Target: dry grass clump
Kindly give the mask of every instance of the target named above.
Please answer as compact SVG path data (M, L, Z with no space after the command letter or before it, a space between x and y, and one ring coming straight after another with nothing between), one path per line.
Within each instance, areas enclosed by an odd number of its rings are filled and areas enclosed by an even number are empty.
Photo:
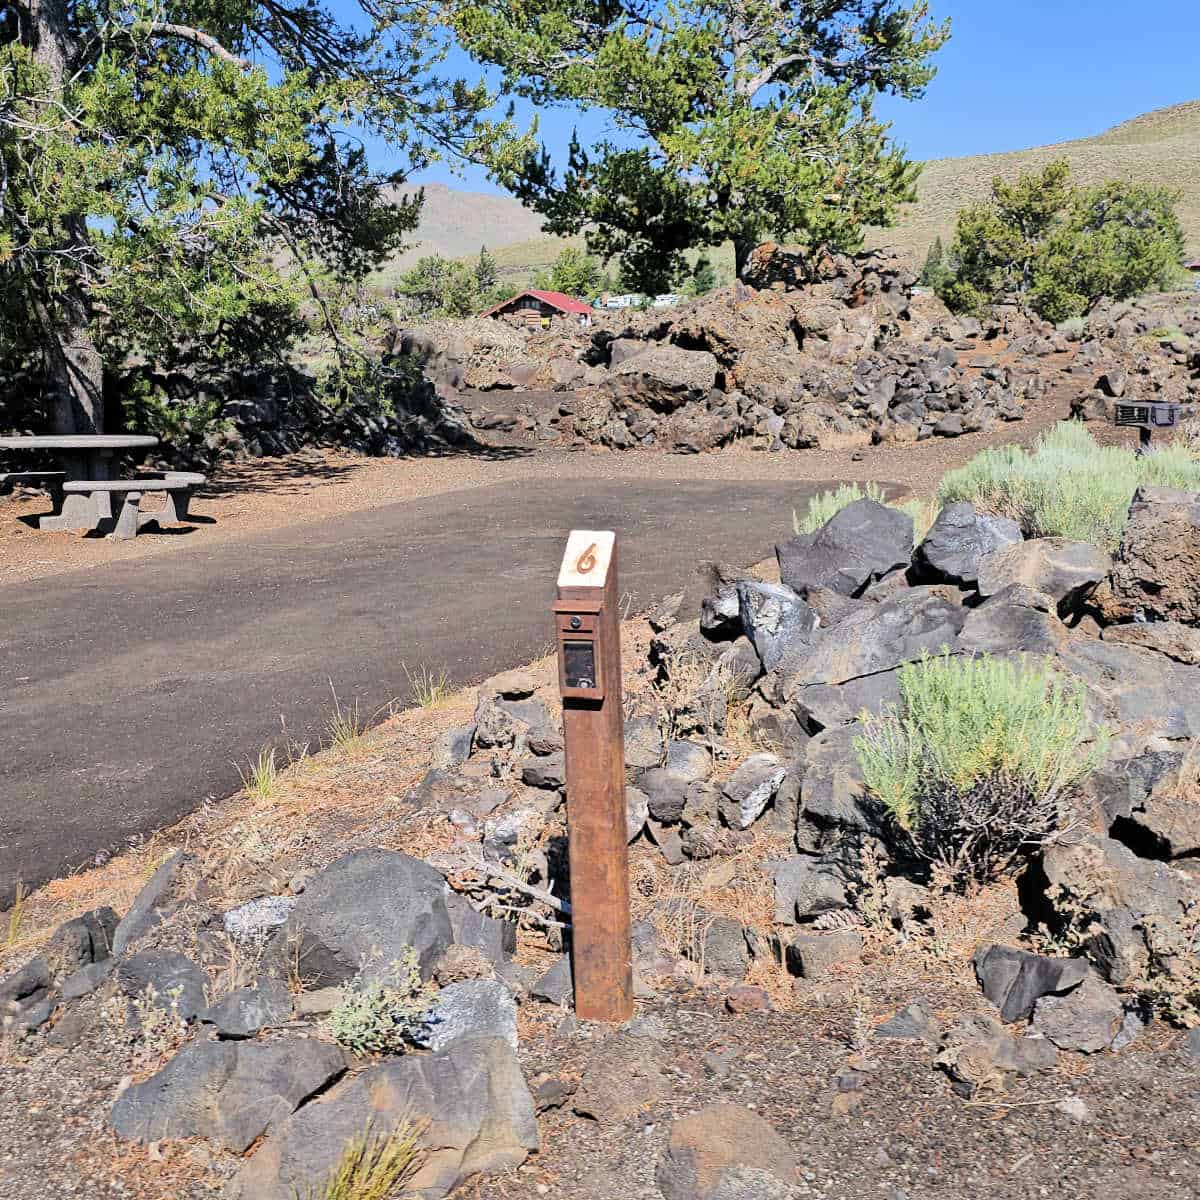
M408 1118L399 1121L389 1133L377 1134L371 1124L348 1144L336 1166L324 1184L303 1194L294 1193L294 1200L399 1200L405 1193L405 1185L411 1182L425 1158L421 1143L422 1128Z

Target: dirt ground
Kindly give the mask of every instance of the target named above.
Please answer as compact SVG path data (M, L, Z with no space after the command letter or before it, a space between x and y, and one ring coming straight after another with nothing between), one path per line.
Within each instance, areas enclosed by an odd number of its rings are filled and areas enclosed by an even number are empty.
M618 1031L577 1022L566 1010L526 1001L520 1011L521 1061L528 1080L553 1075L571 1087L596 1060L639 1061L661 1084L654 1097L625 1093L605 1120L575 1116L570 1103L540 1115L541 1153L510 1175L466 1184L462 1200L660 1200L653 1173L673 1119L717 1100L753 1107L789 1141L801 1169L793 1196L846 1200L961 1200L984 1195L1007 1200L1148 1200L1200 1196L1200 1074L1180 1031L1155 1023L1121 1054L1062 1055L1055 1070L970 1102L955 1095L923 1043L874 1040L873 1028L916 997L924 998L942 1022L987 1007L973 980L969 957L980 943L1013 938L1017 906L1012 886L1000 886L949 904L936 918L936 939L870 931L862 963L800 993L777 965L756 965L749 980L770 994L774 1011L731 1014L724 1005L729 985L672 975L649 979L657 994L638 1001L634 1023ZM385 846L436 861L453 847L454 831L444 817L415 818L402 798L423 775L439 735L471 718L476 694L472 688L394 716L376 729L334 747L291 747L269 795L241 794L203 808L173 828L93 869L49 884L29 897L18 914L0 915L0 975L24 962L59 922L103 903L123 912L154 868L179 847L198 857L212 908L284 889L295 874L363 846ZM0 1200L80 1196L95 1200L197 1200L218 1194L239 1164L235 1157L186 1140L139 1147L115 1139L104 1122L117 1090L154 1072L166 1055L134 1054L115 1034L99 997L90 997L62 1017L35 1055L11 1048L0 1056ZM765 834L733 856L668 872L657 849L641 838L629 850L635 917L647 917L668 887L715 910L759 922L772 906L762 864L782 847ZM644 661L651 630L639 617L623 626L627 708L647 712L654 701ZM537 967L551 961L545 933L531 925L520 934L518 960ZM551 659L530 668L549 703L555 684ZM318 1028L300 1024L281 1035L321 1036ZM194 932L180 928L181 948Z
M881 934L869 937L863 964L799 996L778 969L750 978L769 992L774 1011L730 1014L724 987L661 978L626 1031L578 1024L566 1011L528 1002L521 1007L521 1059L528 1079L547 1073L575 1081L597 1054L633 1057L656 1068L665 1084L661 1095L601 1122L553 1109L540 1117L542 1152L510 1176L468 1184L459 1195L484 1200L660 1200L653 1173L672 1118L719 1099L753 1107L790 1142L801 1168L794 1196L847 1200L962 1200L983 1195L1005 1200L1150 1200L1200 1196L1200 1071L1180 1032L1156 1023L1122 1054L1061 1055L1059 1066L1009 1092L967 1102L953 1094L923 1043L873 1040L872 1028L913 999L923 996L943 1021L983 1007L969 959L977 944L1013 933L1011 891L996 889L945 911L936 944ZM941 475L988 444L1030 440L1066 413L1071 383L1064 384L1025 421L994 432L900 448L769 454L746 448L693 458L644 453L564 453L396 461L314 452L222 470L194 507L213 523L122 543L39 533L20 520L45 509L40 499L0 503L0 579L29 579L141 556L175 553L278 526L504 480L661 478L884 479L928 495ZM24 963L59 923L102 903L124 912L149 875L176 847L199 858L214 910L285 888L296 873L370 844L436 859L454 839L448 821L414 821L402 797L425 773L438 735L470 718L473 689L394 716L376 729L338 745L291 747L269 795L238 793L83 873L47 884L0 919L0 976ZM238 1160L189 1141L133 1147L110 1134L104 1119L120 1087L151 1074L164 1059L132 1058L92 996L61 1016L36 1054L0 1044L0 1199L197 1200L220 1192ZM764 842L738 854L733 876L714 889L697 870L683 882L715 909L726 903L740 913L762 911L767 884L760 865L778 847ZM664 876L659 851L640 840L630 850L636 916L648 911ZM632 705L649 704L644 662L649 626L639 618L625 623L627 694ZM525 930L518 955L531 965L550 961L543 933ZM551 662L533 667L551 700Z
M191 504L196 523L147 532L125 542L70 532L44 533L36 529L36 515L50 511L45 497L0 498L0 585L160 554L203 552L215 543L272 529L454 491L492 485L567 479L606 485L626 479L871 480L895 482L919 495L931 493L942 475L992 444L1028 443L1056 421L1065 418L1081 381L1064 374L1046 399L1029 405L1027 419L987 432L902 446L871 446L854 449L765 452L750 443L699 456L670 455L655 451L532 449L502 444L452 456L398 459L367 458L332 450L311 450L284 457L258 459L222 466ZM1135 444L1134 431L1094 430L1105 439ZM1070 355L1048 358L1047 369L1067 367Z

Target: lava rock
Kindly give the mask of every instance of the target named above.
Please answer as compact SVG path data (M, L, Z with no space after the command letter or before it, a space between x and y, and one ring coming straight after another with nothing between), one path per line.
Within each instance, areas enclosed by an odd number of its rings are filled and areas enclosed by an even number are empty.
M477 979L449 985L441 990L417 1038L420 1044L433 1051L443 1050L458 1039L475 1037L498 1038L504 1041L515 1051L518 1045L516 1004L509 989L501 982L493 979Z
M306 1105L277 1126L231 1184L228 1200L289 1200L317 1192L325 1184L351 1142L370 1126L377 1136L386 1136L402 1121L416 1122L426 1155L406 1187L428 1200L440 1200L471 1176L515 1168L539 1147L533 1101L511 1048L501 1038L456 1040L443 1051L425 1055L409 1055L379 1064L345 1081L317 1104Z
M979 949L974 958L976 975L986 997L999 1008L1001 1018L1005 1023L1028 1019L1037 1001L1043 996L1066 992L1076 987L1087 977L1088 967L1084 958L1051 958L1005 946L993 944Z
M289 988L284 981L272 978L262 978L252 986L236 989L221 1000L200 1012L198 1018L201 1023L214 1025L219 1037L234 1039L249 1038L264 1029L277 1026L291 1019L293 1011L293 1002Z
M751 581L737 584L741 624L764 668L770 672L806 652L817 624L816 614L795 592L785 586Z
M740 764L722 790L720 815L730 828L742 830L747 829L756 822L770 802L788 770L773 753L759 753L752 756Z
M1125 1015L1124 1006L1115 989L1102 981L1093 972L1088 974L1080 985L1064 995L1045 995L1035 1003L1032 1026L1060 1049L1085 1053L1096 1053L1110 1047L1121 1030Z
M1188 625L1200 625L1200 493L1168 488L1143 486L1135 493L1121 544L1112 567L1110 615L1123 619L1172 620Z
M123 955L139 937L160 923L173 901L175 889L188 859L182 852L177 852L161 864L138 894L126 915L118 924L112 938L112 953L117 956Z
M200 1137L240 1154L264 1133L278 1127L304 1100L344 1072L345 1063L338 1047L311 1038L276 1042L190 1042L155 1076L122 1092L112 1110L109 1123L120 1136L145 1143L166 1139Z
M785 959L789 972L808 980L823 980L829 977L833 968L844 963L853 963L860 960L864 942L862 933L855 929L843 929L826 932L800 932L789 942L785 950Z
M944 507L915 553L914 566L920 577L957 585L972 584L978 579L980 561L985 556L1023 539L1016 521L978 513L972 504L963 500Z
M422 978L428 978L433 966L453 939L444 877L428 864L404 854L381 849L363 849L341 857L314 876L297 902L285 925L272 937L272 945L283 955L293 945L312 987L346 982L362 972L369 977L387 972L411 948L416 951Z
M977 586L981 595L987 598L1012 583L1020 583L1051 596L1058 604L1061 612L1070 609L1089 594L1108 574L1112 566L1111 557L1091 544L1057 537L1031 539L987 554L979 560Z
M692 1115L673 1121L669 1139L656 1167L655 1179L665 1200L787 1200L796 1181L796 1158L785 1140L760 1115L740 1106L723 1103L709 1106Z
M900 1010L892 1017L877 1027L874 1034L876 1038L887 1040L916 1040L936 1044L940 1041L942 1030L927 1001L918 998Z
M146 997L150 1003L168 1013L175 1013L182 1021L189 1022L206 1008L205 991L205 975L201 968L184 956L173 951L153 950L138 953L122 960L117 969L118 983L128 997Z
M798 536L776 547L782 584L803 596L809 587L825 587L844 595L857 595L871 582L894 570L908 567L913 549L913 521L907 514L869 499L860 499L843 508L814 534Z
M849 904L847 883L843 874L832 864L808 855L799 855L774 865L775 922L779 924L794 924L817 916L824 912L847 908Z

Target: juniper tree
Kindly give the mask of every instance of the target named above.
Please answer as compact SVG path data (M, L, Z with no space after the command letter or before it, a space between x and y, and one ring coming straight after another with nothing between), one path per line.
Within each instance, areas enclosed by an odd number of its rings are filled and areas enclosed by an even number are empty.
M963 209L958 215L948 266L935 286L950 308L971 313L1002 299L1016 300L1055 322L1083 314L1102 298L1123 299L1165 283L1178 271L1185 238L1175 210L1176 196L1166 188L1116 179L1089 187L1074 186L1067 161L1056 161L1039 171L1027 171L1013 181L994 178L991 197Z
M61 431L98 429L103 423L103 368L119 365L130 352L168 359L186 345L212 357L259 357L282 349L311 320L341 356L355 351L340 317L355 286L396 247L418 219L420 196L393 202L387 189L436 155L448 153L502 160L512 130L480 119L493 100L482 87L444 79L437 73L446 48L429 9L419 0L361 0L351 13L310 0L0 0L0 351L37 357L52 395L52 426ZM402 167L386 175L371 169L361 135L384 137L400 152Z
M872 112L880 93L918 98L934 72L929 59L948 37L948 26L932 23L925 0L497 0L487 5L444 0L460 41L479 61L501 68L505 87L541 106L558 104L611 110L619 136L587 148L576 138L564 169L557 170L544 150L514 168L511 159L496 165L495 175L548 218L547 229L560 235L586 231L590 251L622 262L622 275L648 291L660 291L681 274L683 250L731 241L739 276L754 246L766 237L794 237L815 247L855 248L865 226L887 224L901 202L912 198L917 171Z

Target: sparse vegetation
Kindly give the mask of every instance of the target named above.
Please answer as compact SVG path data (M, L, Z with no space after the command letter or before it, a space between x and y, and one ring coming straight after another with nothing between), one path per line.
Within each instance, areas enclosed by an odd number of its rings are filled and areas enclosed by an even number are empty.
M377 1133L371 1124L347 1145L335 1169L320 1189L308 1191L303 1198L297 1193L293 1193L294 1200L394 1200L402 1195L401 1189L410 1181L424 1158L420 1142L420 1128L409 1119L402 1119L387 1133Z
M936 494L941 505L965 499L988 512L1013 518L1029 537L1059 536L1093 543L1111 551L1117 548L1127 520L1129 502L1139 484L1150 484L1192 489L1200 489L1200 465L1182 444L1174 444L1141 458L1125 448L1099 446L1083 424L1063 421L1039 440L1031 453L1014 444L986 449L964 466L944 476Z
M342 999L329 1018L330 1033L339 1043L360 1054L376 1053L397 1054L405 1052L412 1043L413 1036L428 1012L429 999L421 980L416 952L410 947L401 958L380 971L371 963L365 963L359 974L344 990Z
M329 745L347 754L355 753L360 747L367 723L361 715L359 703L356 699L352 706L343 706L331 686L334 704L334 710L326 726L326 732Z
M279 779L279 772L274 746L261 749L256 761L249 762L245 768L238 768L244 790L255 799L264 802L270 801L275 795Z
M409 683L411 701L419 708L434 708L441 704L454 691L448 672L443 669L436 672L425 665L414 672L404 665L404 671Z
M1027 659L957 658L948 655L923 659L900 668L900 707L866 719L864 732L854 743L867 788L885 807L898 831L920 857L947 867L959 882L991 879L1058 829L1064 817L1065 803L1080 782L1102 758L1108 743L1102 731L1091 741L1082 689L1053 675L1048 662Z
M143 992L130 998L118 994L105 1001L101 1009L102 1017L113 1041L129 1048L135 1068L144 1069L154 1067L181 1045L187 1035L187 1022L180 1016L178 1008L179 992L176 988L162 997L150 984Z
M8 914L6 941L5 950L10 950L15 946L19 936L24 915L25 892L23 883L19 880L16 885L13 903Z

